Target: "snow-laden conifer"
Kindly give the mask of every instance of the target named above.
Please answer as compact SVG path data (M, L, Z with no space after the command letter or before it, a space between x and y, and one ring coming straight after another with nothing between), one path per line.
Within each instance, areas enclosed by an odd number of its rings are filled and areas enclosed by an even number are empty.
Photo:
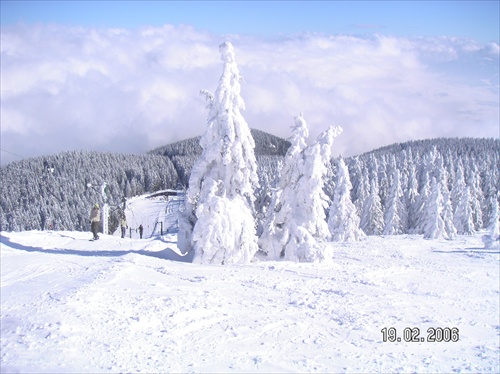
M366 199L363 206L362 214L360 222L360 226L366 235L381 235L383 230L383 215L382 206L378 191L378 184L376 179L372 179L370 183L370 195Z
M470 187L470 196L471 200L470 201L473 213L473 218L475 232L483 228L483 218L482 209L484 200L484 196L481 187L481 177L479 173L476 165L474 162L470 162L469 176L466 184Z
M465 191L466 184L465 183L463 165L460 159L456 168L455 179L451 191L451 196L450 196L452 204L453 212L456 212L458 206L463 194Z
M441 217L443 221L445 234L442 236L450 240L456 236L457 232L453 222L453 209L451 201L451 193L448 187L450 173L446 170L445 165L445 159L441 153L437 153L435 161L435 167L434 171L436 182L439 187L442 198L442 202Z
M431 191L428 197L428 199L425 205L426 210L425 210L422 221L424 238L429 239L445 238L447 237L445 229L445 225L441 215L443 207L443 197L441 193L441 187L434 177L432 178L431 185Z
M313 145L307 147L306 142L308 135L307 123L301 115L295 118L295 124L292 129L291 145L286 155L277 190L274 196L264 230L260 240L261 247L268 255L270 259L276 259L282 256L287 260L309 262L326 259L331 256L324 251L328 248L322 244L330 236L325 215L328 199L323 190L324 178L331 155L331 149L334 139L341 131L341 127L331 128L321 134Z
M406 228L405 225L407 220L406 217L406 210L402 200L403 194L400 179L400 174L399 169L393 168L393 175L392 182L389 188L389 193L386 201L386 205L384 215L384 226L383 235L396 235L404 233Z
M356 207L351 200L351 192L352 186L350 180L348 169L342 157L339 158L336 185L331 206L330 204L328 224L332 241L357 241L360 237L364 235L359 226L360 222Z
M408 179L407 186L404 192L405 196L405 205L407 213L406 230L411 233L416 231L417 223L417 213L419 197L415 168L415 164L408 164Z
M179 245L184 251L195 250L194 262L224 264L250 261L258 249L255 231L255 221L253 216L254 190L258 185L257 166L254 151L255 144L247 124L241 113L244 108L244 103L240 95L240 74L236 63L234 50L231 43L225 42L219 48L224 65L218 88L213 96L206 91L201 91L207 98L209 111L207 129L200 141L203 152L192 168L186 200L186 208L181 218L179 230Z
M360 157L355 156L352 162L352 177L351 181L353 186L351 193L351 197L353 202L356 207L358 215L359 216L361 215L363 203L369 194L369 181L367 168L363 165L359 158Z
M277 187L273 192L271 203L265 217L263 232L259 240L259 245L263 251L267 253L269 259L277 259L284 256L284 228L285 222L291 223L293 219L294 196L297 181L301 176L303 165L304 150L307 146L307 140L309 133L306 122L297 117L292 128L292 134L289 140L291 144L285 156L283 166L280 171L280 177Z
M475 233L474 222L474 214L471 203L472 198L471 195L471 191L469 186L465 186L463 192L460 196L454 215L454 225L457 229L457 233L460 234L471 235Z
M443 196L443 205L442 218L444 222L444 228L448 239L453 239L457 236L457 231L454 225L453 218L454 218L452 205L451 200L451 192L446 192Z
M491 210L490 223L488 227L487 232L482 238L483 242L484 242L485 248L491 248L495 246L500 246L500 233L499 231L500 221L499 204L497 198L489 201L491 205ZM498 194L500 198L500 193L498 193Z

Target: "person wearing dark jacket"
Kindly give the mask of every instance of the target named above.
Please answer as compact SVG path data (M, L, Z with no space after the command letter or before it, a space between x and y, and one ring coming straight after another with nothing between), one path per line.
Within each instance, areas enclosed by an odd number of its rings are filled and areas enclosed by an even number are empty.
M100 208L98 203L96 203L91 210L90 214L91 226L91 231L93 234L93 239L98 241L99 237L97 233L98 233L100 222Z
M142 239L143 231L143 227L141 223L139 227L140 228L138 228L140 236L140 239Z

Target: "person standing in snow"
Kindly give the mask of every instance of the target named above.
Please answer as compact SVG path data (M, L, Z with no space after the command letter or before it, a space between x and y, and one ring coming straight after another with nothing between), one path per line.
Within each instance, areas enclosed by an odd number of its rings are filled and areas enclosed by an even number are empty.
M140 228L138 228L140 236L140 239L142 239L143 231L143 227L141 223L139 227Z
M100 221L100 208L98 203L96 203L91 210L90 214L91 226L91 232L93 233L93 237L94 241L99 239L98 232Z
M124 238L126 233L126 228L128 228L128 227L125 215L123 215L120 222L121 228L121 238Z

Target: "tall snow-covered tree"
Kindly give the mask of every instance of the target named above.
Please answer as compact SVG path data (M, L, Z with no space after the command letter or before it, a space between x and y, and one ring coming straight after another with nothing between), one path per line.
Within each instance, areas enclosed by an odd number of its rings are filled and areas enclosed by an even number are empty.
M454 225L457 229L457 233L460 234L471 235L475 233L474 222L474 214L471 203L472 199L471 194L471 190L469 186L465 186L463 192L460 196L454 215Z
M475 232L483 228L483 218L482 209L484 200L484 196L481 187L481 178L477 168L476 163L471 161L470 164L469 174L467 184L470 188L471 196L471 205L473 213L473 218Z
M495 244L495 242L498 247L500 244L500 234L499 229L500 225L500 221L499 204L496 198L494 200L490 200L491 205L491 215L489 218L490 223L488 227L487 232L482 238L483 242L484 242L485 248L492 248ZM500 193L498 193L498 194L500 198Z
M459 160L456 168L455 179L451 191L451 196L450 196L452 204L453 210L455 212L465 190L466 185L465 183L463 166L461 160Z
M412 232L416 231L417 225L417 216L419 196L415 168L415 164L408 164L408 177L407 186L404 192L405 196L405 205L407 213L406 232Z
M227 42L220 45L219 49L224 63L222 75L214 95L203 91L208 101L209 111L207 129L200 141L203 152L193 167L190 178L185 210L180 220L179 245L184 251L191 249L195 251L193 262L223 264L249 262L258 250L255 222L253 215L254 191L258 185L257 166L254 151L255 144L247 124L241 113L244 108L244 102L240 95L240 83L241 77L236 63L234 49L231 43Z
M448 239L450 240L455 238L457 234L457 231L455 227L453 222L453 218L454 218L452 205L450 195L451 197L451 192L446 192L443 196L443 203L442 218L444 222L444 228Z
M338 169L336 183L336 187L334 192L332 204L330 205L329 214L328 225L331 235L332 241L357 241L360 237L364 235L359 226L360 220L356 208L351 199L351 193L352 186L350 180L348 169L342 157L339 158L338 165Z
M400 179L400 173L398 169L394 167L393 170L393 175L392 182L389 188L389 193L386 201L386 205L384 215L384 226L383 235L396 235L404 233L406 229L406 210L402 200L403 194Z
M366 199L363 206L362 214L360 222L360 226L366 235L380 235L382 234L384 222L383 221L383 214L381 201L378 192L378 184L376 179L371 179L370 195Z
M293 261L310 262L326 259L330 257L325 251L325 246L321 244L329 237L329 231L326 221L325 210L327 206L327 197L323 191L324 177L331 154L331 149L334 139L341 131L340 127L329 129L320 135L315 143L310 146L305 146L308 135L307 124L302 116L297 116L292 130L291 145L286 155L277 190L269 210L269 215L266 221L265 229L260 241L261 246L271 259L276 259L282 256L287 260Z
M259 241L259 245L267 254L270 259L274 260L284 256L284 246L288 238L285 235L284 228L285 222L292 223L296 184L302 173L302 167L304 155L304 150L307 146L307 140L309 133L306 122L297 118L292 128L292 134L289 140L291 144L286 153L283 166L280 171L280 176L277 187L273 192L272 199L264 221L264 229Z
M355 157L352 161L352 167L348 169L352 169L352 180L353 187L351 191L351 198L353 202L357 209L358 216L361 215L363 203L369 194L369 181L367 168L363 166L365 165L360 161L359 157Z
M454 238L457 234L456 229L453 222L453 209L451 201L451 193L448 187L449 181L449 177L450 173L446 170L445 165L445 159L441 153L437 153L435 160L434 172L437 184L440 190L442 200L441 217L443 221L444 229L444 233L443 237L450 240Z
M430 194L428 195L428 199L425 205L425 210L422 221L424 238L427 239L434 239L447 237L445 229L445 225L441 215L443 208L443 197L441 193L441 188L439 184L436 180L436 178L432 178L431 185Z

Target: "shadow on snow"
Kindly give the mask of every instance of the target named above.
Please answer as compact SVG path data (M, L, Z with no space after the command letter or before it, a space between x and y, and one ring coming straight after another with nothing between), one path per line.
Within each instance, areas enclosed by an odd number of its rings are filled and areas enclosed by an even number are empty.
M30 252L34 252L54 254L74 255L81 256L112 257L118 257L133 253L167 260L190 263L192 262L194 253L190 252L184 255L180 255L170 248L168 247L161 251L131 250L89 250L63 249L44 249L40 247L28 246L11 241L10 238L0 235L0 243L14 249ZM174 242L159 238L161 239L155 239L167 244L173 244ZM79 240L68 236L64 236L72 239Z
M465 249L455 250L448 250L450 251L442 250L432 250L432 252L437 253L463 253L467 255L480 254L500 254L500 251L495 248L487 249L489 248L463 248Z

